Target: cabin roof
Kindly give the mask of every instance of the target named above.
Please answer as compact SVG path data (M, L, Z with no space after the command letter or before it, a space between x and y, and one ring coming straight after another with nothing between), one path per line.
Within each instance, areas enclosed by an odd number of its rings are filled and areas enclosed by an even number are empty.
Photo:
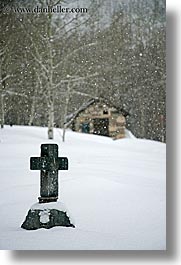
M102 99L93 98L91 99L84 104L83 104L78 113L77 116L83 111L95 103L100 103L105 104L109 107L111 107L109 108L113 107L121 114L126 117L127 116L129 115L129 112L128 112L122 108L115 105L106 100Z
M93 98L89 100L82 105L79 109L67 116L66 123L71 123L75 118L79 116L79 114L89 107L95 103L100 103L105 104L109 107L113 107L121 114L125 117L129 115L129 112L128 112L122 108L118 107L111 103L106 101L106 100L94 98Z

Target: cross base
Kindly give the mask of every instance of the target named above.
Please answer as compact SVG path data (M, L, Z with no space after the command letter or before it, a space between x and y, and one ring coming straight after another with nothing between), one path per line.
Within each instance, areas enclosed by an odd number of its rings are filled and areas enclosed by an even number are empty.
M39 203L43 203L56 202L58 199L58 197L38 197Z
M21 226L23 229L30 230L34 230L42 228L49 229L57 226L66 227L70 227L75 228L75 227L74 223L63 204L59 202L54 202L52 203L37 203L32 206L28 212L27 216L26 216L25 220Z

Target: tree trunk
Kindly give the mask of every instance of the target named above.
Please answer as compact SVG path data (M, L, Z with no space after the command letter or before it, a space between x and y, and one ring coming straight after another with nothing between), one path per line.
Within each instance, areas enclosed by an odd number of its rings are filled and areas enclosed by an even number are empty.
M144 106L143 104L141 111L140 109L141 115L141 132L142 138L145 138L145 119L144 110Z
M48 45L48 57L49 55L48 62L48 92L49 96L48 113L48 139L53 139L54 137L53 133L54 123L54 100L53 81L53 61L52 46L51 42L52 34L52 15L49 11L48 18L49 21L47 27Z
M53 139L53 135L54 121L54 106L53 101L51 101L49 106L48 109L48 139Z
M32 101L31 111L30 118L28 124L30 127L33 123L33 122L35 114L35 106L36 98L34 94Z
M1 128L4 128L4 97L3 93L1 93L0 100L0 114Z
M62 141L65 142L65 136L66 128L65 123L63 127L63 132Z
M70 91L71 89L69 81L68 84L67 93L65 103L64 117L63 130L63 134L62 139L64 143L65 141L66 126L66 120L68 112L68 107L70 96Z

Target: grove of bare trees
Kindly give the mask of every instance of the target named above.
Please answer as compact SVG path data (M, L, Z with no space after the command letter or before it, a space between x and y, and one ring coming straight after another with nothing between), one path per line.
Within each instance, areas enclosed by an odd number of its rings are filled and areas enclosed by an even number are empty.
M6 124L48 126L48 138L53 140L53 127L60 127L64 129L63 137L65 141L66 117L75 112L90 98L101 98L117 106L126 110L129 114L127 118L127 127L138 137L166 141L166 85L165 10L165 0L120 0L116 1L106 0L85 1L75 0L64 1L52 0L43 1L35 0L33 1L7 1L7 5L11 7L9 12L1 7L0 14L0 118L1 128ZM41 12L37 13L15 12L13 8L24 7L32 9L37 6L42 7L52 7L59 5L71 7L87 7L87 13L65 13Z

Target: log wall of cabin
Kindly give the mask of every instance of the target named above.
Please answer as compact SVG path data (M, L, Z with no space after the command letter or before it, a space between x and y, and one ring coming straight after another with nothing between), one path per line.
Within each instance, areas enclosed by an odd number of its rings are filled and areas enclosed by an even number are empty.
M112 108L109 107L105 104L104 104L97 103L90 106L81 112L75 120L74 127L75 131L80 132L82 132L82 123L88 123L89 125L89 129L90 129L89 133L93 134L94 132L94 127L93 123L94 119L104 119L108 118L109 120L109 136L113 138L113 139L117 139L124 138L125 136L125 125L126 121L124 116L120 113L118 113L116 109L112 107Z

